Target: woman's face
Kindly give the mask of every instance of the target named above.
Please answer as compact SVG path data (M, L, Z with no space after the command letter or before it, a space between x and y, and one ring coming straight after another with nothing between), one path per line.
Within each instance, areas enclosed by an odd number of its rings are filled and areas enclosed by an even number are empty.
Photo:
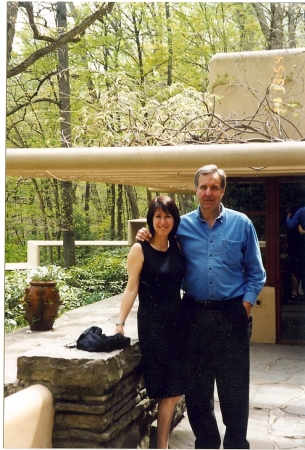
M161 236L166 236L170 233L173 228L174 224L174 219L172 215L166 212L164 212L161 208L157 208L155 212L153 218L153 227L155 231L155 233Z

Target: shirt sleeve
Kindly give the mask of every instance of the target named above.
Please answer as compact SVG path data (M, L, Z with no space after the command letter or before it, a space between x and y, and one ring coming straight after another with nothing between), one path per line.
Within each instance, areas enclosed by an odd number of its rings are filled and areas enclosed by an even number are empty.
M249 226L249 231L246 243L244 254L245 285L245 289L244 296L243 300L248 302L254 305L258 295L263 287L266 280L266 274L261 257L261 253L258 240L254 226L253 226L252 221Z
M304 230L305 230L305 211L302 211L300 215L299 222Z
M299 222L300 217L302 210L300 209L298 209L295 213L292 218L288 217L286 219L286 225L289 229L293 229Z

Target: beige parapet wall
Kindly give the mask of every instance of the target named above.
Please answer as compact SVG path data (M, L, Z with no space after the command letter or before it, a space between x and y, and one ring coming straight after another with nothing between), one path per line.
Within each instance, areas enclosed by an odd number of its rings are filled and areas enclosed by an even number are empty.
M211 106L215 104L215 113L226 119L244 120L255 115L257 117L250 123L253 128L263 125L262 129L269 130L275 136L281 139L300 140L305 134L305 48L291 49L218 54L211 58L209 68L209 101ZM258 135L247 133L239 137L243 139L254 138Z
M52 434L54 419L54 414L53 397L50 391L45 386L37 384L4 398L4 448L10 449L45 448L52 448Z
M262 290L258 296L257 300L251 312L253 318L253 322L251 342L256 343L276 343L276 312L275 289L274 287L264 286Z

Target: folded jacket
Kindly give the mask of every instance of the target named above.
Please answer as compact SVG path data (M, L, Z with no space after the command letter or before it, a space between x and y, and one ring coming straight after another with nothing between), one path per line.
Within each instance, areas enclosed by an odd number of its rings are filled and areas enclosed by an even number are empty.
M76 342L76 347L81 350L92 352L110 352L117 349L122 349L130 346L130 337L125 337L119 333L111 336L107 336L102 333L102 329L96 326L92 326L85 330L79 337Z

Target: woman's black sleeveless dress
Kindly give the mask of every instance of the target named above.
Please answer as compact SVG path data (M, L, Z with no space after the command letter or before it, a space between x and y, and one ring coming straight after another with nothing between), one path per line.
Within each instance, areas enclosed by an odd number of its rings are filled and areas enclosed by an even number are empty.
M142 365L147 394L151 398L163 398L182 395L183 391L182 385L183 377L181 373L183 364L179 350L179 331L177 325L180 318L180 307L181 301L180 288L185 269L184 261L176 241L172 240L166 252L156 250L147 242L141 242L144 255L144 261L140 277L139 290L138 327L139 343L142 355Z

